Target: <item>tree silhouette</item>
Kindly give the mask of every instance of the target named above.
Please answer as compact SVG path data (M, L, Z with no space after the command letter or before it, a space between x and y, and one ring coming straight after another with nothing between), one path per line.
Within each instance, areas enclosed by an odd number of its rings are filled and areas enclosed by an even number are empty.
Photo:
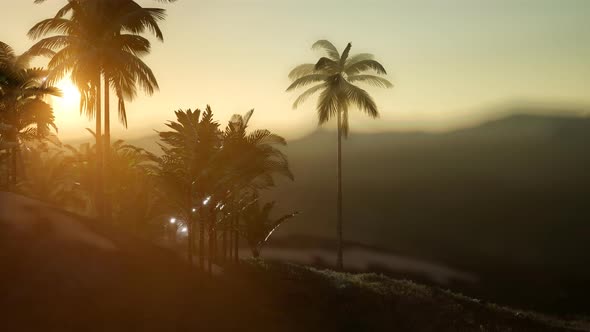
M254 203L245 208L243 213L244 225L243 234L252 252L253 257L258 258L261 250L279 226L284 222L294 217L299 213L295 212L286 214L278 218L271 218L270 214L275 205L274 201L266 203L262 206L257 199Z
M163 144L160 145L164 155L159 159L161 184L172 205L176 206L182 218L187 224L188 232L187 255L191 264L194 251L195 229L195 214L199 213L199 266L204 269L204 240L205 226L204 219L206 214L202 205L207 205L219 179L211 175L219 173L214 166L213 159L221 144L218 123L213 120L213 112L208 105L204 113L200 110L175 111L176 121L171 121L166 124L171 130L158 133Z
M347 137L349 132L349 122L348 112L351 105L355 106L372 118L377 118L379 115L376 103L368 93L353 83L366 83L374 86L390 88L392 84L387 80L379 76L386 74L386 69L369 54L360 54L349 56L352 45L348 43L341 55L333 44L326 40L320 40L313 44L312 48L323 50L327 56L320 58L315 64L309 63L297 66L290 72L289 77L293 82L286 90L289 91L312 84L316 84L302 93L294 102L293 107L296 108L313 94L320 93L316 108L318 113L319 125L327 122L336 115L338 140L337 157L337 240L338 244L337 253L337 269L343 269L343 253L342 230L343 219L342 210L342 172L341 151L342 137ZM374 72L378 75L369 74L365 72Z
M255 110L251 110L244 115L233 115L224 132L223 141L222 162L228 169L231 197L230 205L233 217L229 221L230 235L230 251L233 255L234 260L238 261L239 228L241 212L247 205L253 203L248 198L256 194L261 190L274 186L274 175L280 175L293 180L293 175L290 170L287 158L276 146L286 145L286 139L267 130L255 130L249 133L247 131L249 121Z
M140 58L150 52L151 46L147 39L138 34L151 30L158 39L163 40L163 35L157 23L165 18L165 10L157 8L143 8L134 1L128 0L70 0L55 16L37 23L29 32L29 37L36 38L52 34L33 45L33 50L51 49L57 51L49 63L50 74L47 81L54 82L59 80L69 73L73 82L81 92L81 111L96 119L96 128L97 138L102 138L101 109L102 87L104 83L104 142L97 142L97 156L99 163L97 178L97 200L103 202L103 184L105 184L109 193L108 179L102 177L100 173L108 173L109 161L108 151L103 155L103 146L110 146L110 90L114 91L118 99L119 120L127 127L125 101L135 98L138 87L150 95L159 87L152 71ZM106 199L106 217L110 218L110 199ZM98 204L99 216L103 215L103 203Z
M43 99L46 95L61 96L60 90L52 86L46 79L48 71L42 68L29 68L30 61L37 54L47 54L51 52L46 49L40 49L36 52L29 51L17 56L12 47L0 41L0 136L5 148L11 148L11 181L14 187L17 182L17 159L19 152L20 142L46 136L52 128L57 131L54 121L53 109Z
M229 230L231 247L235 260L239 236L239 218L247 203L246 198L259 191L274 185L273 175L280 174L292 179L286 157L274 146L287 144L283 138L266 130L247 131L247 125L253 110L243 116L234 115L223 132L220 132L218 123L214 121L212 109L208 105L205 112L188 110L175 112L176 120L166 124L171 130L159 133L163 155L159 160L161 185L167 198L176 209L179 217L187 226L188 237L187 244L187 254L192 263L196 230L195 221L198 215L199 266L204 269L204 253L208 251L208 270L217 257L217 228L222 226L223 258L226 254L227 234ZM208 238L208 250L205 249L206 234Z

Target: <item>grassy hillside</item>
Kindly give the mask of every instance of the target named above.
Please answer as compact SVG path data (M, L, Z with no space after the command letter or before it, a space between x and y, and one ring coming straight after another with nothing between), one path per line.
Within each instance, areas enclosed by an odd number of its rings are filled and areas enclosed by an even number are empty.
M441 290L371 274L344 274L285 264L271 264L260 261L247 261L237 266L231 266L219 275L207 276L191 270L176 254L110 228L102 227L97 221L85 219L18 197L0 193L0 257L2 264L0 279L0 306L3 329L14 331L221 331L522 331L584 331L583 323L561 320L502 308L463 297Z

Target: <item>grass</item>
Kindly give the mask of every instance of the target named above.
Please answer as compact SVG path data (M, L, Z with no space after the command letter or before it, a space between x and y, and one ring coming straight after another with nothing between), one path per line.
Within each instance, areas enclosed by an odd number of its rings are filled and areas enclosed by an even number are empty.
M531 312L526 312L498 306L440 289L417 284L406 280L395 280L378 274L357 274L341 273L330 270L320 270L298 265L249 260L244 265L228 270L225 278L239 288L254 290L262 301L285 312L287 317L293 318L291 323L305 330L366 331L529 331L588 331L588 325L584 326L584 322L567 321Z

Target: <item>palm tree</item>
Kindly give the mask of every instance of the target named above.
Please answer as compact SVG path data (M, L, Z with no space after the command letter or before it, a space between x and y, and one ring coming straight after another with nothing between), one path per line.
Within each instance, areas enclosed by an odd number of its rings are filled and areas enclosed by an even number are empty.
M63 151L59 149L47 149L43 147L31 147L26 150L26 160L27 176L18 186L19 192L29 197L65 208L76 210L76 208L83 205L85 201L85 194L76 183L76 178L72 170L72 165L68 160Z
M294 102L293 109L297 107L312 95L319 92L319 98L317 104L317 111L320 125L329 121L335 115L337 119L337 133L338 137L337 160L337 237L338 244L337 251L337 269L343 269L343 254L342 231L343 218L342 213L342 180L341 143L342 137L347 137L349 132L348 110L352 104L372 118L377 118L379 115L376 103L368 92L358 87L354 83L365 83L375 86L388 88L392 87L391 82L377 75L385 75L387 70L369 54L360 54L348 56L352 46L350 42L341 54L333 44L326 40L320 40L313 44L312 49L319 49L325 51L327 56L320 58L315 64L309 63L297 66L290 72L289 77L293 82L286 90L289 91L315 83L315 85L303 92ZM375 73L367 75L367 71Z
M264 129L247 132L248 123L255 110L251 110L244 115L233 115L223 134L223 147L220 157L221 162L227 169L230 196L232 200L230 204L233 217L229 219L230 237L230 256L233 248L233 259L238 262L239 228L240 216L243 209L254 202L248 198L262 190L275 185L274 176L276 174L286 177L291 180L295 179L290 171L287 158L276 146L286 146L286 140L282 137Z
M110 147L110 153L112 157L112 164L107 175L119 184L113 191L113 222L136 233L154 230L151 226L156 225L156 219L164 217L165 208L163 206L154 177L158 171L156 157L143 149L131 145L122 140L115 140ZM94 192L94 185L93 176L96 172L96 144L84 143L77 148L69 145L65 145L64 163L68 173L75 181L75 186L79 196L88 199L80 201L87 204L85 209L82 203L82 213L88 213L94 210L87 207L96 205L96 201L89 194ZM96 134L92 130L87 129L95 139Z
M209 255L208 265L209 269L216 256L217 250L217 225L223 226L223 239L229 228L233 237L234 250L237 250L239 214L246 205L245 197L275 184L272 176L278 173L293 179L285 155L274 146L287 144L283 138L266 130L258 130L248 133L246 129L252 111L243 116L234 115L223 133L219 129L218 123L214 121L212 109L208 105L205 111L176 111L176 120L166 124L172 130L159 133L163 155L159 160L161 184L167 198L176 209L178 217L186 222L188 231L187 254L192 263L195 237L195 214L199 215L199 266L204 269L205 237L208 233ZM222 217L218 220L220 213Z
M160 139L164 144L160 145L164 154L159 160L161 171L161 185L172 205L176 206L183 219L187 221L188 235L187 251L188 259L192 263L195 237L194 222L194 215L197 211L200 217L199 246L199 266L204 269L204 243L205 225L204 220L207 214L204 210L203 205L207 205L218 188L217 183L221 177L220 173L223 168L214 163L214 157L221 146L221 139L218 123L213 120L213 112L208 105L204 113L200 109L174 112L177 120L166 124L172 131L159 132Z
M143 8L134 1L128 0L69 0L67 4L52 18L41 21L28 32L32 38L39 38L48 34L56 34L41 40L34 46L35 50L47 49L58 50L48 65L52 72L48 80L54 82L71 73L72 80L81 92L81 111L96 119L97 147L97 156L99 163L97 178L97 200L103 202L103 181L108 185L107 181L101 177L101 172L107 174L109 165L109 153L103 154L104 146L110 146L110 92L112 88L118 99L119 120L126 126L127 122L125 100L132 100L136 95L138 86L150 95L159 87L151 69L140 58L150 52L151 45L147 39L139 35L147 30L153 32L158 39L163 40L163 35L157 23L165 18L165 10L156 8ZM101 87L104 81L105 104L104 145L102 141L101 108ZM106 216L110 219L110 199L105 206L99 202L99 216L103 215L103 207L107 209Z
M35 53L28 51L18 56L10 46L0 41L0 134L4 146L12 149L12 184L16 186L17 160L20 142L32 139L47 137L51 128L57 130L54 121L53 111L50 105L42 99L47 95L61 96L60 90L50 85L45 79L48 74L47 70L40 68L29 68L29 64ZM40 48L36 54L50 54L49 50Z
M245 208L243 213L244 225L243 235L245 238L252 252L253 258L258 258L263 247L268 241L277 228L286 221L294 217L299 213L295 212L286 214L278 218L271 218L270 214L275 205L276 201L269 202L261 206L257 198L254 203Z

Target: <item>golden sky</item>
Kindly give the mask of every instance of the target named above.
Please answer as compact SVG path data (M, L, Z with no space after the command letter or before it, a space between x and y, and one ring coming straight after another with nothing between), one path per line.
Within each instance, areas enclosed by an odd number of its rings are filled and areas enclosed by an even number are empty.
M150 97L141 96L128 105L129 130L124 130L120 124L113 124L113 136L128 137L149 134L173 117L173 110L211 106L222 124L234 113L243 113L252 108L256 109L252 122L253 127L266 127L289 138L302 136L316 129L315 100L311 99L297 111L290 107L297 94L286 92L288 71L299 63L314 62L320 54L309 49L316 39L329 39L342 49L348 41L353 43L352 53L372 52L391 74L387 77L396 85L394 89L367 88L377 100L382 116L379 120L366 119L362 116L351 116L351 131L418 130L434 130L457 126L511 102L590 104L590 0L503 0L485 1L463 0L365 0L361 1L297 0L180 0L171 6L145 0L141 4L168 8L168 20L161 25L166 35L164 44L154 41L152 54L145 59L157 76L162 90ZM33 43L25 34L35 22L53 15L66 0L49 0L41 5L34 5L32 0L0 0L4 12L0 38L22 52ZM84 127L93 127L78 111L76 102L70 97L54 103L61 138L87 137ZM62 84L70 96L76 92Z

